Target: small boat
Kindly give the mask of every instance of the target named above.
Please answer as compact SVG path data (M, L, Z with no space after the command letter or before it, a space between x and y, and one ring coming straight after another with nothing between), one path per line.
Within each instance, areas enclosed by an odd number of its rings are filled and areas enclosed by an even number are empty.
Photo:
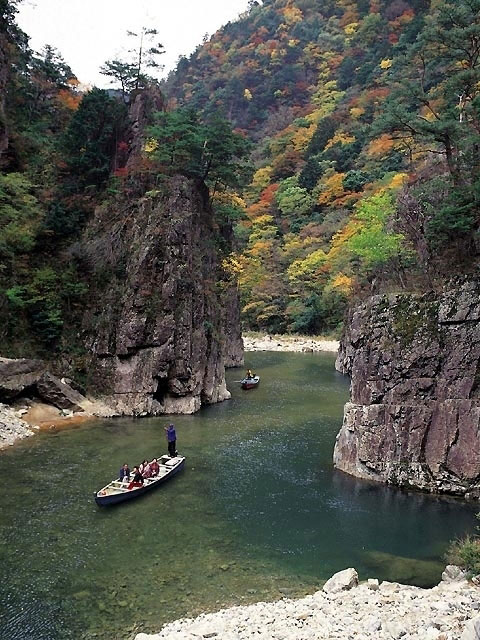
M157 475L153 477L145 479L143 486L127 489L129 482L123 482L119 479L114 480L98 491L94 493L96 503L100 506L106 506L115 504L138 497L164 483L181 470L183 469L186 457L178 456L171 458L167 455L158 458L159 467L159 471Z
M259 385L258 384L261 378L257 375L252 378L245 378L240 381L243 389L247 389L246 390L254 388Z

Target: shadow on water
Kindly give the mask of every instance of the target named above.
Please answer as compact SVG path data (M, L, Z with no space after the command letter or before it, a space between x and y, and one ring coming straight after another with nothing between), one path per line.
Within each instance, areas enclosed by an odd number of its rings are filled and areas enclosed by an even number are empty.
M104 485L126 460L132 465L144 458L165 452L164 419L121 419L80 426L72 430L37 436L0 455L1 476L11 480L2 495L2 518L0 522L0 560L3 571L0 586L0 639L64 640L129 638L139 631L157 631L165 621L229 605L311 593L334 572L351 565L357 568L362 579L372 576L427 586L439 580L443 556L448 540L473 529L473 507L459 501L440 499L358 481L333 470L332 451L348 392L348 381L334 370L332 354L248 353L247 365L262 375L259 388L245 392L238 387L239 369L227 372L232 400L204 409L196 415L175 417L180 452L188 458L185 470L162 487L138 500L101 510L93 502L93 491Z

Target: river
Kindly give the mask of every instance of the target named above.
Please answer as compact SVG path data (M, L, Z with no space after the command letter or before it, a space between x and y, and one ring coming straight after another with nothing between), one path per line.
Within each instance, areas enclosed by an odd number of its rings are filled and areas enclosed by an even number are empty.
M334 572L353 565L363 579L374 577L427 586L439 581L447 541L474 529L474 507L466 503L393 489L350 478L332 468L334 438L341 425L343 405L348 398L348 380L334 370L334 354L246 353L246 364L262 376L259 388L245 392L238 387L239 370L230 370L227 376L233 399L191 415L175 417L179 452L187 457L185 470L162 488L136 501L108 509L97 508L92 493L114 476L124 460L132 466L142 459L165 452L164 426L168 418L117 419L92 423L31 438L0 454L0 472L4 485L1 501L0 540L0 640L127 640L139 631L157 632L165 621L231 605L312 593Z

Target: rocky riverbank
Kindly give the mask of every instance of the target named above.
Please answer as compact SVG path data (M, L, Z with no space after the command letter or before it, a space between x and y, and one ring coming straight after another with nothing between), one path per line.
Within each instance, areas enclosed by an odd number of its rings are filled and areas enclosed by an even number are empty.
M0 449L13 445L15 442L31 435L36 431L44 429L59 429L99 417L110 417L114 415L113 410L99 401L89 399L71 386L72 381L55 376L47 370L47 363L39 360L23 359L10 359L0 357L0 401L8 404L0 403Z
M358 575L354 569L347 569L332 577L319 592L298 600L285 599L270 603L261 602L250 606L241 606L201 615L193 619L181 619L167 625L156 635L138 634L135 640L202 640L208 638L219 640L408 640L478 640L480 636L480 588L464 580L443 581L435 588L425 589L371 579L358 586ZM446 574L446 580L459 577Z
M267 335L258 336L243 336L244 348L245 352L260 351L278 351L301 352L318 352L322 351L337 352L339 348L339 342L334 340L327 340L316 338L299 336L279 335Z
M33 427L19 417L18 413L14 408L0 403L0 449L2 449L12 445L17 441L33 435L35 431L35 427Z

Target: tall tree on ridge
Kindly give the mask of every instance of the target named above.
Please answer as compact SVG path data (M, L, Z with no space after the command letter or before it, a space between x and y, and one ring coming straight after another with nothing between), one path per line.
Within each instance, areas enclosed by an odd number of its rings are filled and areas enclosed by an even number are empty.
M148 84L154 81L153 77L147 74L147 70L152 69L158 69L162 68L158 61L158 56L162 55L165 51L163 45L159 43L154 44L154 40L158 35L158 31L152 28L142 27L138 33L127 30L127 35L132 38L136 38L136 46L128 50L131 57L130 60L115 59L106 61L100 69L101 73L112 78L112 82L119 82L120 84L124 100L126 100L128 94L143 88Z

